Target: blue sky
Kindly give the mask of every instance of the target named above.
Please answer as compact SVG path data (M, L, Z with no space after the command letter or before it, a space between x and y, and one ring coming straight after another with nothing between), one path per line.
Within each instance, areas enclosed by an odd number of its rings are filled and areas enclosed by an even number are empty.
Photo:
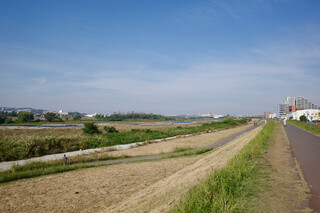
M316 0L239 0L231 1L217 0L209 1L173 0L149 1L121 0L87 1L74 0L36 1L0 0L0 106L17 107L28 107L56 110L105 113L134 111L167 114L179 114L205 112L212 112L220 114L261 114L265 111L275 112L278 104L287 96L304 96L314 103L320 104L320 1Z

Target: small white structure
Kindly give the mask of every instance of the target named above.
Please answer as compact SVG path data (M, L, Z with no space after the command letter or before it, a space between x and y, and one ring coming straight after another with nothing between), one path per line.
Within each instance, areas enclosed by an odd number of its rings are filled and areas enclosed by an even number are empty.
M319 120L320 110L312 109L308 109L306 110L298 110L293 112L289 112L287 115L287 116L288 121L291 117L292 120L300 120L300 116L305 115L307 117L308 121Z
M98 114L96 113L92 114L88 114L84 116L87 117L91 118L96 117L94 116Z
M59 110L58 113L59 116L62 117L67 117L68 116L68 112L63 112L63 110Z
M276 117L276 113L271 113L267 115L266 118L271 119L277 118Z

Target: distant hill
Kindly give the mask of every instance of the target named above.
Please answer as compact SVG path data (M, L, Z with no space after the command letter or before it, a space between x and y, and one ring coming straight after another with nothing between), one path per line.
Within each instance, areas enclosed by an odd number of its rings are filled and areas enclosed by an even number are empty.
M39 109L35 109L28 107L19 108L9 107L0 107L0 111L7 111L9 112L14 111L18 112L25 111L35 113L42 113L48 111L48 110Z

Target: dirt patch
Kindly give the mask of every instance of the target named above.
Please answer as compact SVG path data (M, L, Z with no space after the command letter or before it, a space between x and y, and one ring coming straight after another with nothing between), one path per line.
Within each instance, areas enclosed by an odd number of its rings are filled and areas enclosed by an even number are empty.
M172 152L176 148L200 148L212 144L217 141L228 136L241 131L247 128L252 125L248 125L244 126L220 131L211 133L209 133L183 138L179 138L166 141L162 141L157 143L153 143L146 145L129 149L113 151L108 153L109 155L114 156L129 155L127 156L150 155L154 155L164 153Z
M105 167L94 168L43 177L34 179L24 180L0 186L0 212L78 212L84 209L88 209L93 212L99 209L100 202L105 206L115 205L134 193L143 189L158 181L167 177L182 168L195 162L200 156L190 157L168 159L157 161L114 165Z
M308 189L305 185L303 180L301 180L299 173L299 168L291 154L290 144L282 125L277 123L275 132L272 136L271 141L271 145L268 149L266 156L267 161L271 164L273 171L270 176L271 180L271 185L270 189L258 198L253 202L257 204L256 212L280 212L285 213L300 212L304 212L308 210L307 196L306 191L307 193Z
M164 179L160 180L154 184L134 194L123 201L114 205L108 206L106 205L102 212L167 212L171 205L175 205L181 196L187 192L190 188L204 179L208 174L216 169L224 167L229 160L233 157L248 143L252 140L261 129L263 127L259 127L241 136L225 145L217 150L206 155L193 164L182 169L170 176Z

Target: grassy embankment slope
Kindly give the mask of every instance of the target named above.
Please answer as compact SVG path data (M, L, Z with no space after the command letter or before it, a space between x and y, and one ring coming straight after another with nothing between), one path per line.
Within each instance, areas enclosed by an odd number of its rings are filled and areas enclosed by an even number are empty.
M97 154L70 157L68 166L62 166L63 159L46 162L31 162L26 164L22 166L15 166L11 169L0 173L0 182L6 182L20 179L25 178L29 178L44 175L69 171L83 168L94 167L86 163L90 162L106 160L112 160L126 158L131 157L127 155L112 156L107 153L101 153ZM194 129L201 130L212 128L216 128L221 127L228 128L237 126L248 121L244 120L236 121L228 119L223 122L217 122L196 127L189 127L181 128L183 127L172 128L178 130L181 134L181 131L189 131ZM195 155L201 154L209 151L212 149L196 149L194 150L190 147L177 147L170 152L179 154L165 156L168 157L175 157ZM129 131L129 133L136 132L141 132L144 134L151 134L155 131L148 130L139 130Z
M307 123L299 121L291 121L293 120L289 121L288 122L307 131L317 135L320 136L320 126L316 125L314 125Z
M181 135L192 134L226 128L231 128L240 125L246 124L249 120L243 119L239 120L227 119L221 122L204 123L203 125L199 126L181 127L162 129L157 129L153 130L149 129L133 129L129 131L116 133L110 133L90 135L53 136L8 136L0 137L0 161L8 161L24 159L41 156L49 154L61 153L65 152L88 149L91 148L106 147L121 144L127 144L164 138Z
M86 168L101 166L98 164L87 164L91 162L121 159L128 158L133 158L129 156L120 156L114 157L105 153L103 154L94 154L82 156L81 155L77 156L69 157L67 166L63 166L63 160L56 160L43 162L38 161L34 161L21 166L14 166L10 169L5 171L0 172L0 183L4 183L13 181L23 179L31 178L45 175L54 174L70 171ZM159 159L171 158L188 156L199 155L208 152L212 150L212 148L208 149L208 148L194 150L178 149L177 149L167 155L165 155ZM137 157L143 157L141 156L134 156Z
M258 193L260 189L261 180L268 176L268 169L266 169L266 164L262 157L266 152L270 136L274 130L275 125L273 121L269 121L267 125L265 125L262 131L234 158L230 161L226 167L212 174L202 183L192 188L186 196L186 197L181 200L180 204L173 209L172 212L245 212L254 195Z

